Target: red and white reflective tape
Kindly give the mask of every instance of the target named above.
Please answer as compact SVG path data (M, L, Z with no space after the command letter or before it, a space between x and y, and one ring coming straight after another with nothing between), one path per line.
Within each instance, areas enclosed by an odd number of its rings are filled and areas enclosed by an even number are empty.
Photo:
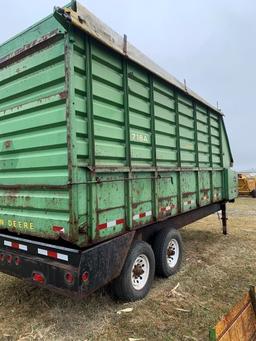
M119 219L111 221L101 224L100 223L97 227L97 230L102 230L108 228L113 227L117 225L124 224L125 222L125 220L123 219Z
M169 205L165 207L162 207L158 210L161 212L167 212L173 209L173 208L177 208L176 207L175 205Z
M142 218L147 217L152 215L152 211L151 210L149 211L143 212L135 215L133 216L133 220L138 220Z
M64 233L64 228L59 226L53 226L52 229L54 232L60 233Z
M195 201L193 200L187 200L189 201L184 201L184 205L191 205L195 203Z
M38 248L38 254L46 256L57 259L61 260L68 261L68 255L64 254L54 251L52 251L44 249Z
M28 250L28 247L26 245L15 242L11 242L11 241L4 240L4 245L12 248L21 250L26 251Z

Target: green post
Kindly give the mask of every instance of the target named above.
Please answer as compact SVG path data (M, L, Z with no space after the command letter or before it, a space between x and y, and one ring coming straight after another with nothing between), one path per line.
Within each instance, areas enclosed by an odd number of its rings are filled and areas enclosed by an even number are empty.
M88 174L88 179L89 183L88 208L89 216L90 236L93 240L96 234L97 220L97 215L96 211L97 207L97 187L95 168L95 141L94 128L93 105L93 96L92 73L92 62L91 41L90 37L86 34L86 76L87 106L88 128L88 136L89 158L89 163L93 170Z
M153 216L155 221L157 221L159 208L158 207L158 175L156 157L156 144L155 123L155 118L154 97L154 85L153 78L152 74L149 75L150 93L150 105L151 123L151 127L152 159L152 163L155 170L153 174L152 185L152 194L153 202L152 200L153 208Z
M223 154L223 149L222 142L223 144L221 124L221 120L220 119L218 120L219 134L220 152L220 166L222 169L222 177L221 175L222 181L222 198L225 198L226 194L225 177L224 161Z
M128 64L127 58L123 57L123 80L124 102L124 119L125 131L126 161L126 165L129 169L128 170L127 177L125 177L126 181L125 187L126 207L126 221L128 229L132 229L133 225L132 214L132 181L131 160L131 156L130 133L130 129L129 106L129 98L128 75L128 67L127 62Z
M176 88L174 91L175 110L176 122L176 139L177 159L177 164L178 168L177 175L177 198L178 212L181 213L182 211L182 202L181 183L181 159L180 140L180 133L179 128L180 130L179 120L178 101L178 96Z
M76 131L72 123L75 119L75 105L74 101L75 93L73 73L74 69L73 57L75 37L71 27L69 31L65 38L65 42L64 46L65 50L66 80L66 91L68 95L67 97L66 104L67 135L68 152L68 156L69 200L70 213L71 235L72 240L76 240L78 235L78 205L77 207L78 199L78 188L76 184L77 182L77 161L75 157L77 153L76 136Z
M212 139L211 132L211 127L210 114L208 109L207 108L208 124L208 140L209 146L210 168L211 168L210 173L210 185L211 189L210 193L211 199L211 201L212 203L214 198L213 193L214 189L213 182L213 166L212 149L212 144L211 137Z
M199 165L199 157L198 142L198 138L197 123L197 119L196 104L197 103L193 102L193 108L194 126L194 130L195 148L195 155L196 169L197 167L196 174L196 196L197 206L200 206L200 187L199 170L200 172Z

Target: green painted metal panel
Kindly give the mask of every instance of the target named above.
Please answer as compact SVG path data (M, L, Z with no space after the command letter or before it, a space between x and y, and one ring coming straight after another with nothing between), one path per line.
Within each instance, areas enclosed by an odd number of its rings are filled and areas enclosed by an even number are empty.
M0 47L0 55L2 59L8 54L8 59L5 66L0 69L0 192L0 227L26 234L30 234L47 238L59 238L52 226L59 226L64 228L68 240L70 234L69 227L69 191L63 187L68 183L68 166L66 111L65 74L65 59L63 35L59 34L65 30L52 18L50 17ZM23 55L24 45L31 45ZM16 59L12 60L13 55L17 55Z
M57 31L61 32L65 32L65 31L62 25L56 21L52 15L51 15L46 18L27 29L16 36L7 41L0 46L0 59L12 54L26 47L26 45L37 42L40 39L48 35L52 32Z
M178 177L176 172L168 172L164 173L160 173L160 177L157 182L158 187L159 199L159 219L161 219L169 216L173 216L177 214L178 212Z
M212 174L213 189L212 194L213 198L213 202L217 202L222 200L223 198L223 171L213 171ZM226 184L225 185L226 187Z
M95 108L95 112L93 111L94 143L95 143L95 165L124 166L126 162L125 147L124 114L123 114L124 100L122 74L122 60L118 56L114 56L107 50L101 49L95 41L91 46L92 56L91 55L92 71L92 89L93 109ZM106 115L110 112L110 116Z
M225 197L226 197L230 200L231 200L235 199L238 195L238 174L234 171L231 169L225 169L224 178L226 185L227 183Z
M199 198L200 206L202 206L210 204L211 200L211 175L209 171L202 171L200 172L199 173Z
M191 171L189 172L182 172L180 177L181 187L182 202L181 204L182 210L180 211L185 212L194 209L197 207L197 200L196 196L197 188L196 177L196 173L195 171Z
M204 104L175 88L152 73L71 26L65 28L51 16L37 25L0 47L0 97L0 227L27 234L56 239L61 237L80 246L105 239L124 232L219 201L233 199L236 195L236 185L233 174L229 169L233 161L222 117ZM14 58L15 51L36 40L39 44L36 48L32 46ZM60 234L53 231L53 226L63 227L64 232Z

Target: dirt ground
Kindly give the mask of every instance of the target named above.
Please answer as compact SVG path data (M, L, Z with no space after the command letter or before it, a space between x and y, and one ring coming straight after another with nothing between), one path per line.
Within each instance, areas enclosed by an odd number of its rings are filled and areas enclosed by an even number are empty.
M36 288L20 280L1 274L0 279L0 340L125 340L130 341L141 340L208 340L208 331L210 326L214 326L221 316L229 310L241 297L251 284L256 284L256 199L248 198L239 198L236 203L228 205L229 224L229 235L224 237L221 233L221 224L216 214L188 226L182 230L185 252L183 267L178 274L168 279L155 279L153 287L147 298L139 302L124 304L113 302L104 290L98 291L86 300L78 302L55 294L47 290ZM131 308L129 312L116 313L124 308Z

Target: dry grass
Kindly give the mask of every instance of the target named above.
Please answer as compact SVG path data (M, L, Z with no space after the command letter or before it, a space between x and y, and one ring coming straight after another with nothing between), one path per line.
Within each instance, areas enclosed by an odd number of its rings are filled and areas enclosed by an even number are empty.
M241 198L234 204L230 204L228 208L229 216L229 236L223 236L220 229L221 225L215 214L183 229L182 233L185 249L185 258L182 270L175 276L167 280L156 279L152 290L145 300L130 304L118 304L112 301L103 290L96 293L84 301L79 302L57 295L46 290L35 288L20 280L1 274L0 279L0 330L1 340L127 340L131 338L145 340L208 340L208 329L239 300L250 284L256 284L256 200L249 198ZM133 308L132 312L117 314L117 311L129 307ZM179 284L176 290L171 290Z

